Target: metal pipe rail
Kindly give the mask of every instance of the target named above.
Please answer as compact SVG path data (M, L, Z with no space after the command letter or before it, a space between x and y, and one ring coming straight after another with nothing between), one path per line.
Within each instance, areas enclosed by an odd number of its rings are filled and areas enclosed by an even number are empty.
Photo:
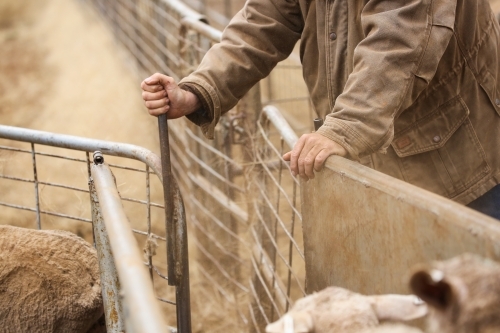
M160 158L155 154L147 149L134 145L109 141L99 140L61 134L55 134L53 133L10 126L0 125L0 138L33 143L68 149L91 152L100 151L107 155L130 158L141 161L150 167L160 180L162 179L161 166Z
M279 133L290 149L292 149L298 140L298 138L295 132L291 127L282 114L278 108L272 105L268 105L263 108L263 113L267 118L272 123Z
M167 327L164 321L153 291L153 286L142 260L142 256L124 211L112 173L106 165L94 163L91 169L92 178L99 201L99 205L111 247L123 295L127 302L123 303L125 307L125 322L128 332L138 333L143 332L165 332Z

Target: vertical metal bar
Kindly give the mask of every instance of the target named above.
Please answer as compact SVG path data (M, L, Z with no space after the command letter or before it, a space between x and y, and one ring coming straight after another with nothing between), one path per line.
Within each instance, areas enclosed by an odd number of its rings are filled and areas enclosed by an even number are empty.
M171 171L170 154L167 117L164 114L158 117L162 171L162 181L164 193L165 219L167 234L167 254L168 276L168 284L176 286L176 296L177 324L179 333L191 333L190 295L189 280L189 270L187 240L187 227L185 221L185 213L181 195L177 185L172 176Z
M146 206L147 212L146 210L147 218L147 232L148 242L151 238L151 210L150 189L150 175L149 166L146 165ZM151 253L148 250L148 266L151 279L154 285L153 274L153 262Z
M36 221L37 229L41 230L41 217L40 210L39 193L38 178L37 173L36 160L35 147L33 141L31 144L32 161L33 165L34 177L35 195L36 207Z
M89 152L86 152L86 161L88 174L89 180L91 177L91 170L90 161Z
M283 163L281 159L279 160L278 177L278 183L276 203L276 209L277 215L279 214L280 206L280 202L281 192L280 188L282 179L282 171ZM271 282L272 290L272 296L274 300L275 294L275 289L274 287L275 283L276 269L277 271L276 262L276 254L279 249L276 249L271 258L273 267L272 284ZM274 235L273 236L276 244L278 244L278 231L277 233L278 225L278 216L275 219L273 231ZM281 137L280 142L280 153L282 156L283 152L284 141ZM270 316L271 320L274 320L274 308L271 308L271 312Z
M91 170L90 161L89 152L85 152L86 156L86 160L88 175L89 182L89 186L90 188L91 174ZM95 248L96 246L96 236L94 230L94 225L92 230L93 242ZM90 196L91 208L92 210L92 194L90 191Z
M119 333L125 331L125 326L120 295L120 284L112 253L106 229L101 212L99 202L92 178L89 178L89 186L91 201L93 228L97 253L98 253L101 284L106 325L106 329L108 333Z
M317 131L318 131L321 126L322 126L324 121L323 120L322 118L317 118L313 120L314 124L314 130Z
M291 269L288 270L287 283L287 296L286 307L285 312L288 312L290 305L289 298L290 300L291 282L291 273L292 275ZM292 209L291 223L291 227L290 234L293 239L294 236L295 218L296 214L295 213L295 209ZM290 239L289 246L289 266L292 267L293 253L293 243L292 239ZM293 181L293 208L297 207L296 206L296 195L297 185L295 181Z
M167 237L167 254L168 276L168 285L178 285L177 276L175 272L175 260L174 256L175 248L175 236L174 231L172 190L170 154L169 144L168 127L166 115L162 115L158 117L159 135L162 172L162 182L164 194L165 222Z

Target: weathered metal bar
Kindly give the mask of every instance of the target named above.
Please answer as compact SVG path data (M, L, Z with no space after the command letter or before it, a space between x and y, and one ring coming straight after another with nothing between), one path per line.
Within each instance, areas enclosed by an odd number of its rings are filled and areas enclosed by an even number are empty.
M150 240L151 234L151 205L150 184L149 168L146 164L146 209L147 227L148 241ZM153 262L151 253L148 253L148 266L151 279L153 282Z
M205 37L209 38L212 42L219 42L221 39L222 33L220 30L216 29L197 19L192 17L186 17L181 20L182 25L197 32Z
M100 206L103 219L105 224L119 277L126 305L126 322L133 327L127 327L127 331L138 333L145 332L164 332L167 326L164 321L153 291L153 286L142 260L142 256L129 224L128 220L124 212L112 173L105 164L96 165L94 164L91 171Z
M298 140L298 137L285 119L277 107L270 105L268 105L263 108L263 113L271 122L283 138L289 148L293 148L295 144Z
M101 212L98 196L92 178L90 178L89 183L93 225L94 239L99 260L99 267L104 308L106 325L106 329L108 333L119 333L125 331L125 326L120 295L120 284L110 245L108 236Z
M34 180L35 199L36 213L36 221L37 229L41 230L41 222L40 207L39 192L38 181L38 177L36 163L36 159L34 143L32 141L31 143L31 149L32 157Z
M167 234L167 254L168 276L168 284L176 286L176 295L177 325L179 333L191 333L191 319L190 298L188 248L187 241L187 230L184 207L181 194L177 184L171 173L170 154L167 116L164 114L158 117L162 175L162 181L164 193L165 219Z
M174 203L172 199L173 194L173 190L171 172L170 153L168 129L168 125L166 115L162 115L158 117L159 135L161 159L162 175L162 181L164 196L165 223L167 236L167 244L166 248L168 275L169 284L174 286L178 284L178 275L175 270L175 244L176 246L174 230Z
M62 148L92 152L99 150L105 155L109 155L130 158L141 161L148 165L161 180L161 163L159 157L147 149L134 145L79 137L75 136L60 134L9 126L0 125L0 138L15 140L25 142L29 142Z
M182 17L190 17L194 19L206 22L206 19L204 15L202 15L196 11L187 6L186 4L181 1L177 0L161 0L168 8L177 13Z

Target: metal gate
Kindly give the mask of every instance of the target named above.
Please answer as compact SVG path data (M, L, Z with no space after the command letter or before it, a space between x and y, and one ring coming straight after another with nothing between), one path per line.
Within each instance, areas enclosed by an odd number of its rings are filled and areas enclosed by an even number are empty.
M152 226L152 210L156 210L153 215L162 214L165 206L151 201L151 175L157 175L157 181L162 181L162 165L159 157L146 149L128 144L97 140L0 125L0 138L5 139L0 146L0 157L9 164L4 164L0 176L2 191L0 205L4 207L2 217L7 221L9 209L28 213L27 220L37 222L26 226L40 229L54 228L54 218L61 225L74 221L89 225L92 235L90 241L94 240L98 252L107 330L113 332L166 332L165 317L171 326L169 331L183 333L191 332L189 296L189 283L187 255L187 241L184 208L175 180L171 179L172 195L164 199L173 204L173 222L167 221L163 229L156 223ZM139 199L119 194L116 183L124 178L113 176L111 168L138 175L144 179L144 198ZM50 189L63 190L65 194L58 193L61 198L75 194L78 204L88 207L78 215L59 211L43 199L45 195L51 197ZM84 165L87 171L83 176L90 189L49 180L55 176L51 171L60 172L60 168L54 168L56 159L71 164L62 168L66 174L79 170L75 165ZM126 201L144 208L144 219L139 223L128 219L123 205ZM16 197L24 202L29 197L26 185L31 186L34 194L31 206L15 201ZM141 161L141 167L126 165L127 160ZM112 157L120 157L117 163L103 163ZM20 191L25 195L11 197L7 194ZM168 266L166 258L170 255L173 261ZM170 222L172 233L165 233ZM143 244L143 252L138 245L138 241ZM69 205L65 200L60 207ZM88 152L94 152L92 160ZM161 192L155 196L161 199ZM168 274L173 269L174 275ZM172 249L168 254L166 248Z

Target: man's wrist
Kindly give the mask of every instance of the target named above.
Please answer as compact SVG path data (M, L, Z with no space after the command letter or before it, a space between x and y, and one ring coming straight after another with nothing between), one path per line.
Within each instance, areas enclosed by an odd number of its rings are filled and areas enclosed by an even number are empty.
M194 112L198 110L202 107L202 105L197 95L188 90L183 90L185 97L186 111L187 109L186 115L192 114Z

